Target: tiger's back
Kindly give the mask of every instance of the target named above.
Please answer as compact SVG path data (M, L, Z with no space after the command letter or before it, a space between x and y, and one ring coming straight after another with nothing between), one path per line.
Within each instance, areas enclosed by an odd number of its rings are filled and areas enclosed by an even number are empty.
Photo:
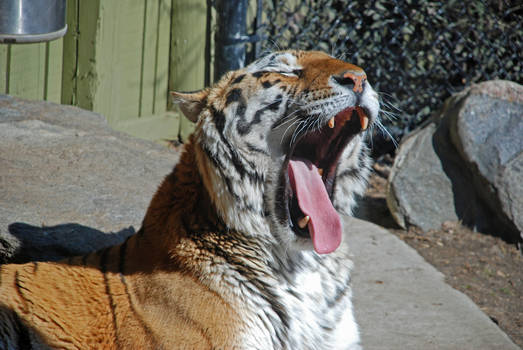
M172 93L182 110L197 126L172 173L167 176L152 199L139 232L120 245L96 253L59 262L0 266L0 349L32 348L93 349L308 349L359 349L358 331L352 312L350 281L351 264L337 211L350 213L356 195L363 192L370 167L363 138L368 127L376 122L379 108L377 97L360 68L318 52L285 51L269 55L238 71L229 73L213 87L191 94Z
M192 153L185 153L173 174L167 177L155 196L144 222L149 228L150 233L145 236L143 229L119 246L111 247L95 253L58 262L34 262L23 264L0 265L0 349L39 349L43 348L82 349L227 349L238 345L234 338L240 321L232 308L207 287L187 274L190 258L180 262L157 253L163 243L161 239L152 239L154 229L160 236L164 228L149 224L147 220L163 213L155 208L166 206L164 194L183 196L185 191L193 187L198 193L198 182L189 186L180 186L180 180L193 177L193 168L184 168L185 164L193 161ZM196 246L185 237L175 233L169 242L183 246L178 251L202 259L214 259L210 254L205 257L192 251ZM169 208L179 212L174 221L196 208L192 197L177 205L183 209ZM208 221L213 215L206 215Z
M49 346L57 348L92 348L95 343L101 348L109 348L114 344L115 330L111 325L110 304L104 286L104 276L94 269L58 263L35 263L19 265L0 265L0 292L2 304L0 319L0 328L2 332L0 343L2 349L23 349L40 348L36 345L46 339ZM104 332L98 331L104 328Z
M172 265L164 271L121 271L123 267L111 263L121 263L119 254L124 253L121 245L84 257L79 257L56 263L38 262L19 265L0 265L0 301L0 349L38 349L42 348L77 349L203 349L228 348L235 344L226 337L232 337L235 314L234 310L213 292ZM133 244L132 239L126 244Z

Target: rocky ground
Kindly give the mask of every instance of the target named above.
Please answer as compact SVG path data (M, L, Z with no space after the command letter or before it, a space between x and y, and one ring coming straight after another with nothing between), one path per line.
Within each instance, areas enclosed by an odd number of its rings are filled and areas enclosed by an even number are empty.
M523 256L515 245L506 243L501 238L472 231L456 222L445 222L440 229L425 232L412 226L407 230L400 229L393 221L386 204L386 186L391 160L388 161L377 163L367 192L363 202L364 215L367 219L388 229L412 247L430 263L445 275L447 283L467 295L497 324L506 332L516 344L523 348Z

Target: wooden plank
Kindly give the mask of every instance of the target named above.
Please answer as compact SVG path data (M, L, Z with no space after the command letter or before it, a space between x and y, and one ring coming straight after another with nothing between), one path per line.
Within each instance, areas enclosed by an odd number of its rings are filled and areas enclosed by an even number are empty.
M67 5L66 20L68 27L67 32L63 39L63 54L62 77L61 103L75 105L77 101L76 92L77 94L77 61L78 37L79 25L78 21L79 11L79 0L67 0Z
M141 86L140 97L140 116L165 112L167 105L168 82L169 62L171 10L171 2L166 0L145 0L142 45L142 61L140 85Z
M121 75L121 67L119 63L117 54L120 46L119 39L119 29L122 13L119 12L120 1L105 1L101 0L99 9L95 47L95 74L96 88L93 92L93 106L92 110L103 114L111 125L116 122L121 102L121 95L115 94L115 90ZM81 10L80 22L83 20L83 14ZM83 6L83 0L79 3Z
M179 114L166 112L162 115L150 116L127 120L118 121L113 127L117 130L129 134L133 136L165 144L166 140L178 140L180 120Z
M173 0L173 15L171 29L171 46L169 90L186 91L198 90L204 87L206 69L205 68L206 16L207 13L206 0ZM184 141L193 130L194 126L186 118L181 118L180 135Z
M62 77L62 70L63 66L62 62L63 52L63 39L59 39L46 43L47 60L46 65L46 77L45 82L46 82L44 98L45 100L57 103L61 103Z
M157 39L154 88L155 92L154 106L153 113L162 113L167 109L168 101L168 88L169 68L170 60L169 56L170 52L170 43L171 13L171 1L165 0L159 0L157 35Z
M93 110L100 112L106 116L110 124L116 123L117 121L135 117L139 114L140 78L142 44L141 40L143 27L135 24L143 23L144 6L145 2L138 0L121 0L117 1L102 1L100 9L100 34L98 38L97 70L99 86L96 92L96 97Z
M157 34L156 30L158 23L159 2L155 0L145 0L143 20L142 45L142 50L140 78L140 97L139 116L144 116L150 114L154 114L154 103L155 93L154 86L155 82Z
M35 44L11 45L9 61L9 86L7 87L9 95L35 100L40 100L44 98L45 74L46 51L45 47L45 43L37 43Z
M9 78L8 74L9 74L8 58L9 50L9 45L1 44L0 45L0 94L7 94L7 82Z
M78 13L82 15L78 17L78 25L77 56L76 60L77 64L76 71L76 105L85 109L91 110L95 107L96 91L99 84L99 79L97 69L98 64L97 59L97 50L99 50L99 23L98 21L100 9L100 0L90 0L88 1L82 1L78 2Z

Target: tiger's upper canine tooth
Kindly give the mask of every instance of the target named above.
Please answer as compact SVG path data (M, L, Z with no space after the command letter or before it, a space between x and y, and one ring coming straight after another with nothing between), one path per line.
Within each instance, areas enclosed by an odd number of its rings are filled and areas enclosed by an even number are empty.
M362 130L366 130L368 126L369 121L368 117L364 115L360 115L360 122Z
M335 117L333 117L329 120L328 124L329 128L332 128L330 129L334 128L335 124Z
M310 218L307 214L307 216L305 216L298 221L298 226L302 229L304 229L307 225L310 220Z
M361 129L364 130L366 130L368 126L369 120L369 119L365 114L365 113L361 108L357 108L356 110L360 120Z
M323 174L323 169L322 168L318 168L318 172L321 177Z

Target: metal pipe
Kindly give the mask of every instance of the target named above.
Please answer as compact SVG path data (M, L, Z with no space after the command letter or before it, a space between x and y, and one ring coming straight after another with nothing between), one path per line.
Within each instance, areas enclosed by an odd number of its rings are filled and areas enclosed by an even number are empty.
M215 36L215 50L214 77L216 82L227 71L239 69L245 65L246 53L246 43L250 41L250 37L247 34L247 28L246 24L248 0L217 0L216 4L217 16L217 30Z

